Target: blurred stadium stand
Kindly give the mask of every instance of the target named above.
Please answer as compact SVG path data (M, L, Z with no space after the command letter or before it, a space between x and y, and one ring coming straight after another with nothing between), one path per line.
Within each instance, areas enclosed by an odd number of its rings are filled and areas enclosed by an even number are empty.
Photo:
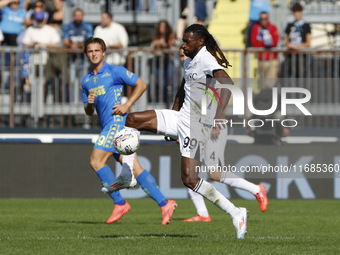
M97 118L85 119L81 95L80 82L82 77L78 77L79 83L75 86L69 86L68 79L68 64L71 60L68 50L63 49L53 50L65 55L66 62L62 64L61 72L58 77L54 77L50 85L44 87L45 75L42 64L38 67L39 73L34 73L32 64L28 70L32 74L29 79L30 89L24 88L20 77L21 63L16 61L22 53L22 49L3 47L0 52L4 60L5 52L11 52L10 66L3 65L1 69L2 83L0 90L0 127L25 127L72 128L79 127L96 128L99 124ZM310 49L303 52L306 56L305 66L300 66L307 71L298 77L279 80L278 86L293 87L302 87L308 89L312 95L309 107L313 115L313 118L304 117L300 110L287 112L289 116L298 118L301 127L322 127L335 128L340 126L340 88L339 84L340 66L340 50L314 50ZM171 82L169 87L164 88L161 80L156 80L156 67L157 59L163 58L165 52L146 49L129 48L125 53L127 57L127 67L138 75L149 84L148 92L132 107L132 111L140 110L166 108L171 106L182 77L182 70L177 49L168 50L169 58L173 67L171 71ZM256 92L259 74L255 73L255 78L250 78L249 70L259 71L252 66L254 56L261 52L261 49L245 50L225 50L229 52L229 59L233 65L234 55L241 59L239 66L235 65L228 71L235 82L244 92L249 86ZM283 54L292 54L285 50L279 49L274 51L284 58ZM294 54L293 58L302 58L303 54ZM165 88L168 92L168 97L163 98ZM239 69L240 76L236 75L235 69ZM232 112L232 105L228 109L228 113ZM83 69L88 67L87 61ZM41 55L44 50L38 51Z
M52 51L65 55L66 61L61 64L61 73L52 79L48 86L44 86L45 75L42 64L38 69L38 73L34 73L30 65L28 71L35 74L30 76L28 86L22 78L22 48L0 47L1 70L0 101L0 127L57 128L99 128L97 117L85 118L84 114L80 84L81 77L77 77L78 83L74 86L69 86L68 67L70 62L69 51L61 48ZM305 15L306 20L320 27L320 33L315 35L316 28L312 31L313 43L317 49L306 49L306 63L302 68L306 69L305 75L285 82L285 86L297 86L306 88L312 92L311 107L313 118L307 119L297 112L290 112L289 115L298 117L302 127L338 128L340 123L340 86L339 82L340 70L340 48L340 41L339 37L340 29L336 30L340 23L340 1L304 1ZM249 85L257 92L258 64L256 56L260 53L261 49L244 50L242 28L246 27L249 1L233 1L219 0L209 16L210 22L209 30L217 39L233 67L227 71L244 91ZM127 68L133 71L149 84L148 93L143 96L132 109L132 111L149 109L168 108L171 104L181 80L182 70L177 49L172 49L166 52L152 50L148 47L130 47L119 52L127 57ZM125 0L108 1L100 0L70 0L65 2L65 16L64 23L70 22L72 18L72 12L75 8L80 7L85 10L85 20L95 25L100 22L100 13L106 9L112 10L115 21L123 24L132 30L135 26L152 28L161 19L167 19L174 27L180 12L180 1L161 0L157 1L157 7L155 12L150 12L148 8L138 11L134 2ZM276 0L272 2L270 14L272 22L282 31L292 17L289 8L295 1ZM163 79L157 79L156 72L157 62L163 63L165 53L169 54L169 60L171 64L171 86L163 87ZM284 54L291 54L281 47L276 50L282 65ZM301 58L303 54L295 54L294 58ZM168 98L164 98L164 90L167 91ZM87 71L88 65L87 61L83 68ZM317 36L323 41L318 45ZM323 27L327 27L328 32L324 32ZM41 54L48 49L37 52ZM126 91L128 96L131 91ZM231 112L232 106L227 111Z
M334 46L334 42L333 38L336 33L336 25L340 23L340 0L306 0L302 1L298 0L293 0L289 1L285 0L276 0L271 4L270 15L272 24L276 24L282 36L287 23L293 21L294 19L293 15L290 10L291 6L295 3L298 2L302 4L304 9L304 14L303 18L309 23L311 24L312 30L312 47L325 48L330 48ZM283 45L283 40L281 40L281 41Z
M292 0L290 3L289 7L291 7L294 3L299 2L303 4L304 4L304 17L308 22L313 23L338 23L340 20L339 16L340 10L340 1L338 0L303 0L305 1ZM292 15L288 15L288 20L293 19Z
M138 10L138 0L119 0L115 1L95 0L72 0L67 2L68 6L67 8L70 13L73 9L77 7L84 9L85 15L85 21L89 23L96 24L100 23L100 16L101 12L106 10L110 11L113 15L115 22L121 23L125 25L134 24L142 25L149 24L153 25L159 21L160 19L164 19L168 20L170 24L175 25L177 20L178 15L180 12L180 1L160 0L156 1L156 7L155 11L151 11L146 8L141 9L143 10ZM65 20L66 23L70 21L72 16L68 16L68 20ZM143 1L146 3L147 1Z
M85 12L84 21L96 25L100 23L101 12L108 11L112 13L113 17L113 21L120 23L125 26L129 33L129 45L138 45L142 43L150 43L152 36L154 26L162 19L167 20L172 27L176 27L176 23L180 13L180 1L160 0L154 1L156 5L154 10L150 9L151 1L143 0L144 4L140 10L138 8L138 0L71 0L66 3L64 10L65 10L65 17L62 23L66 24L72 21L72 11L78 7L82 8Z

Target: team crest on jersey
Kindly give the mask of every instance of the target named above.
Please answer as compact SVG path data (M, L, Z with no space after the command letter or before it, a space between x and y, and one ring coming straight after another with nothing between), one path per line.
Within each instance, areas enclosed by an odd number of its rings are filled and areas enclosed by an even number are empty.
M133 73L129 71L126 72L126 73L129 78L131 78L133 75Z
M95 85L97 82L97 77L93 77L93 81Z

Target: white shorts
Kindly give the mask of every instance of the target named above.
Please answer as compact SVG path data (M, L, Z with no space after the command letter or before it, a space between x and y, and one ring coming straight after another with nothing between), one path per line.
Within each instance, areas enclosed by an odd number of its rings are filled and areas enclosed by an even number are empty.
M170 110L164 109L166 110L155 110L157 117L157 133L166 136L168 136L174 139L178 139L178 119L179 113L178 111Z
M192 130L190 130L190 120L185 119L180 117L180 113L178 111L170 110L155 110L157 117L157 133L166 136L168 136L174 139L179 139L180 148L181 156L189 158L194 158L200 161L202 161L204 155L204 151L205 145L210 135L211 129L199 123L195 124L195 128Z
M220 166L224 166L225 164L225 156L224 158L226 145L227 143L228 129L227 127L220 130L220 133L217 139L214 139L210 137L206 145L205 150L204 158L204 162L206 166L213 166L215 167Z

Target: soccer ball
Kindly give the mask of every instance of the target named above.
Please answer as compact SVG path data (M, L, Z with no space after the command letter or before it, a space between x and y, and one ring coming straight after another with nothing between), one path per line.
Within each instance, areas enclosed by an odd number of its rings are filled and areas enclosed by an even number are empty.
M119 153L123 155L129 155L137 151L139 147L140 143L140 136L139 131L133 128L125 128L115 134L114 139L114 146L118 153Z

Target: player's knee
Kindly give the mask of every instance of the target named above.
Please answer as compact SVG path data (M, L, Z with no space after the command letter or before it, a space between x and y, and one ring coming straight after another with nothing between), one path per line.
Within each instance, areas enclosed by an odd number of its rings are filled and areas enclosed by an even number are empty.
M101 167L101 165L99 161L94 158L91 157L90 161L90 165L93 170L98 171Z
M196 185L198 180L196 178L194 179L195 178L191 178L188 176L182 176L182 181L185 186L191 189L193 189Z

